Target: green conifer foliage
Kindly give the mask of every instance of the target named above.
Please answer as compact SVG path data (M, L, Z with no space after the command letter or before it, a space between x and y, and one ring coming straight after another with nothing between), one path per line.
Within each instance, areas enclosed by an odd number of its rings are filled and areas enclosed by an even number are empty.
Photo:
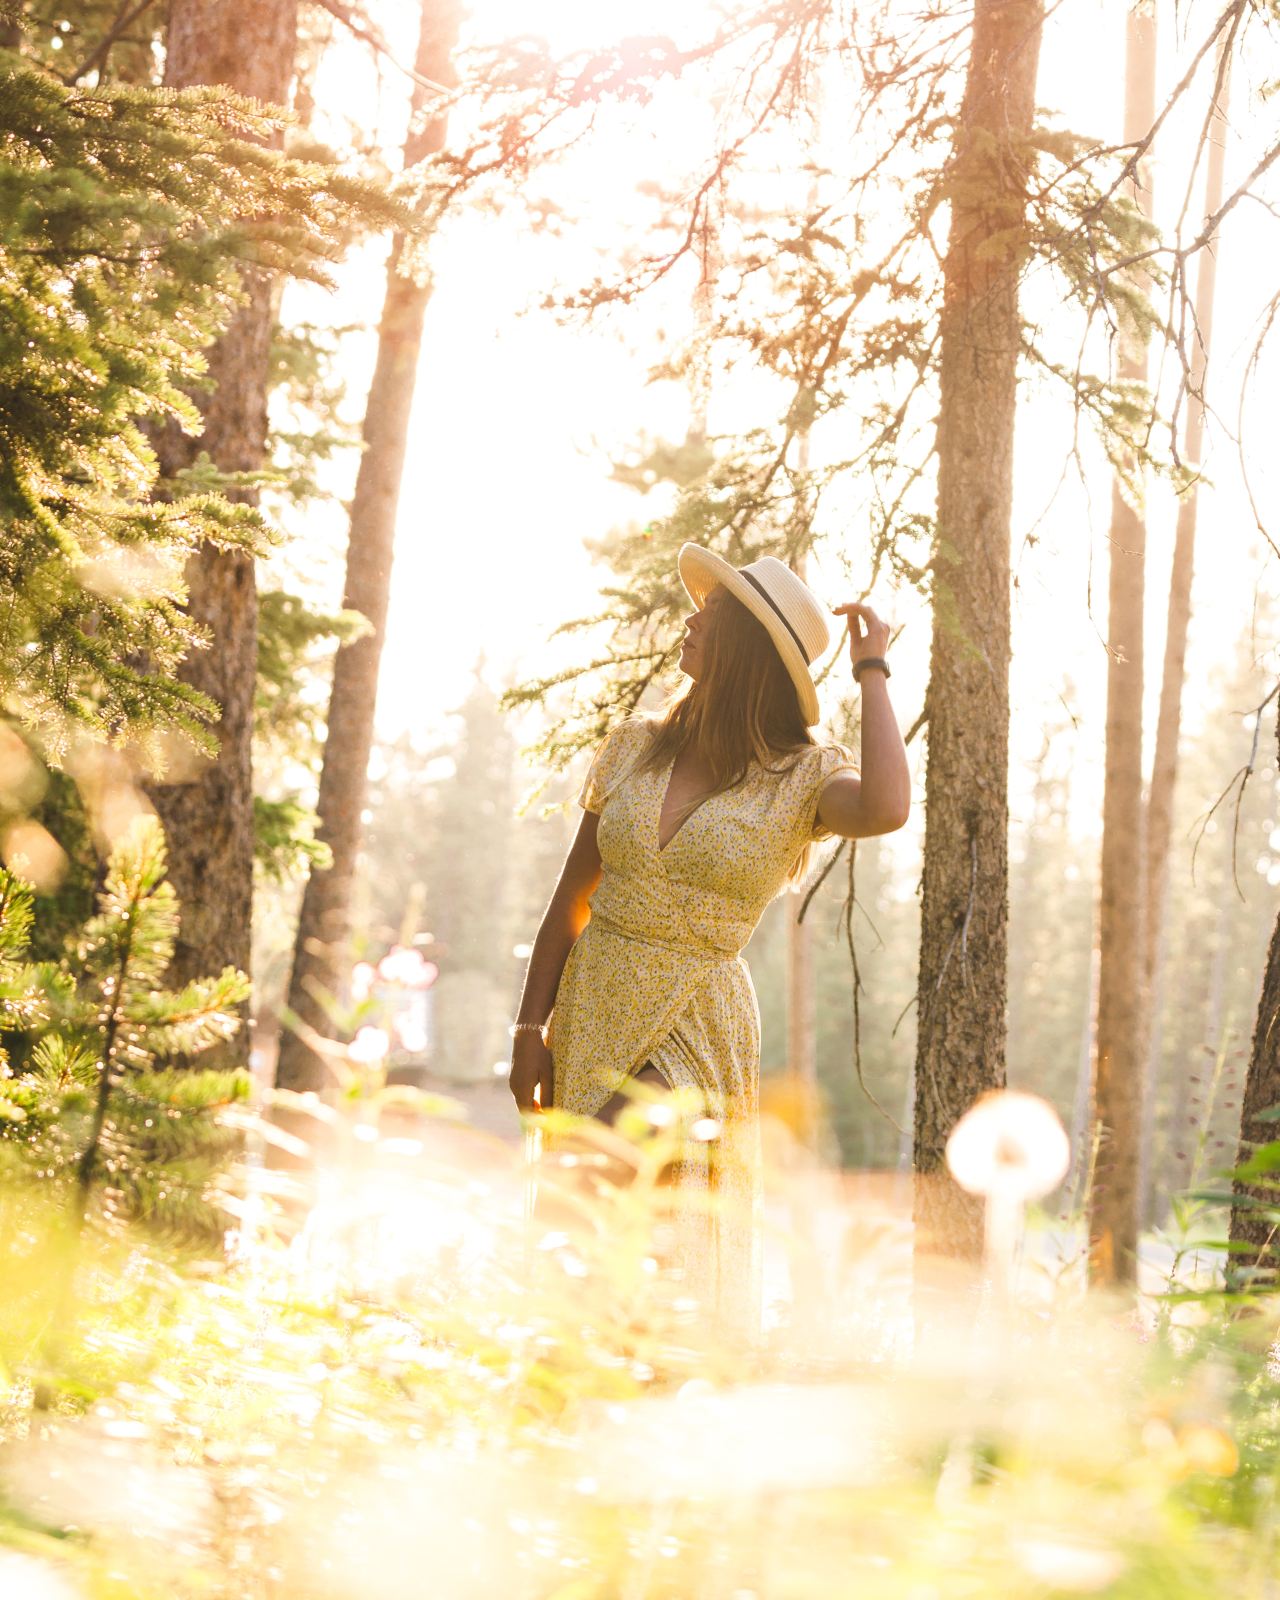
M174 1237L210 1242L228 1225L211 1185L238 1145L239 1132L224 1113L248 1095L248 1077L242 1072L195 1071L181 1064L232 1037L241 1023L236 1009L249 993L248 979L233 968L173 991L158 987L172 955L179 913L172 887L166 881L163 833L153 818L141 818L112 856L96 910L72 955L57 963L27 961L32 899L30 888L12 874L0 870L0 1026L8 1046L0 1070L0 1173L29 1174L65 1193L74 1215L108 1222L138 1217Z
M220 89L172 91L106 82L94 88L72 87L9 51L0 53L0 598L0 704L40 733L55 760L76 728L115 738L176 727L209 750L213 704L177 679L176 663L204 638L183 611L185 559L202 543L259 550L270 538L260 513L223 496L224 481L202 462L157 496L157 464L146 430L170 422L195 433L202 424L190 394L202 382L205 349L236 308L246 273L261 268L319 280L356 223L406 225L401 206L376 187L248 141L273 127L273 115Z

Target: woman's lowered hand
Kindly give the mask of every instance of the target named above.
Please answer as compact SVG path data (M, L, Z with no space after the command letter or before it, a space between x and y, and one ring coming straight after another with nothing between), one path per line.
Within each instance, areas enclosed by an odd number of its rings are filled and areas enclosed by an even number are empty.
M550 1107L553 1088L553 1062L551 1053L540 1034L532 1031L522 1031L516 1034L513 1045L509 1087L521 1112L537 1113Z

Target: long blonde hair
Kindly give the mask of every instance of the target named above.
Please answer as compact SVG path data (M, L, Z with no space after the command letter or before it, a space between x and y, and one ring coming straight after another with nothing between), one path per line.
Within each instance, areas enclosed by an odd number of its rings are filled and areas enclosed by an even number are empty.
M743 603L723 589L700 640L701 665L698 679L686 682L653 719L654 733L636 771L659 770L674 764L684 750L694 748L711 771L713 787L697 804L741 785L754 761L768 771L784 775L815 742L805 722L795 685L767 630ZM806 844L789 871L789 881L805 876L812 851Z

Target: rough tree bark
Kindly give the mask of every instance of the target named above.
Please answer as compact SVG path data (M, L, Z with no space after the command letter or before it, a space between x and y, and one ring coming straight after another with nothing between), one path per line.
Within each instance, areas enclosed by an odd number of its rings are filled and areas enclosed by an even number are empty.
M937 538L933 562L934 620L927 711L926 813L914 1123L916 1253L974 1257L981 1244L980 1212L945 1173L945 1143L956 1121L982 1091L1004 1084L1006 1023L1008 751L1010 628L1010 538L1016 373L1020 340L1019 279L1027 237L1025 198L1043 9L1041 0L976 0L968 72L948 187L952 210L941 327L941 403L937 439L939 466Z
M168 981L176 985L231 964L249 971L254 843L251 748L257 636L257 600L253 560L205 547L187 566L190 613L212 631L212 646L187 658L182 675L221 706L218 759L190 764L169 783L154 785L150 792L168 838L170 876L182 906L181 931ZM165 75L166 86L223 85L264 102L287 103L293 69L298 0L170 0ZM246 282L247 300L209 353L211 393L201 402L206 428L197 440L167 430L158 443L162 470L169 475L188 465L203 449L224 472L252 471L262 466L267 434L267 378L273 312L271 280L259 274ZM231 1053L243 1060L250 1042L243 1029Z
M1118 476L1113 484L1110 548L1106 738L1099 924L1099 981L1093 1103L1097 1150L1089 1203L1089 1281L1100 1286L1133 1283L1137 1272L1139 1161L1145 1028L1145 876L1143 774L1143 620L1146 532L1144 512L1126 497ZM1155 114L1155 17L1133 8L1127 18L1124 138L1136 142L1152 125ZM1117 372L1120 380L1144 384L1148 373L1145 341L1134 330L1121 330ZM1135 173L1132 190L1135 201L1151 215L1151 186Z
M1259 1115L1280 1106L1280 920L1278 916L1265 967L1243 1095L1238 1163L1247 1161L1257 1146L1269 1143L1280 1137L1280 1128L1274 1120L1258 1121ZM1248 1204L1233 1207L1229 1238L1250 1248L1233 1259L1232 1274L1241 1274L1262 1268L1274 1275L1279 1264L1277 1249L1276 1191L1236 1183L1236 1193L1260 1200L1271 1209L1272 1217ZM1280 764L1280 717L1277 722L1277 759Z
M1171 572L1161 694L1147 810L1145 969L1147 1002L1152 1020L1147 1032L1141 1149L1140 1218L1150 1216L1153 1185L1151 1161L1158 1082L1158 1034L1154 1015L1162 962L1173 807L1177 775L1181 703L1190 615L1198 505L1198 482L1193 480L1180 499ZM1212 243L1198 254L1195 305L1195 332L1181 452L1184 465L1198 474L1203 453L1205 410L1203 400L1212 332L1217 260ZM1204 207L1205 217L1213 217L1223 202L1228 91L1227 62L1222 61L1221 85L1210 124Z
M319 837L332 851L332 867L309 875L300 913L287 1006L306 1027L326 1036L332 1029L325 998L338 993L345 961L354 873L361 840L379 672L389 600L396 519L429 285L400 271L405 239L395 236L390 253L376 364L366 404L362 454L352 506L343 606L363 613L371 631L340 649L335 664L318 801ZM417 78L448 83L460 16L459 0L423 0L416 64ZM294 1090L320 1088L326 1083L323 1060L307 1045L305 1032L286 1028L281 1037L276 1084ZM432 91L416 82L403 162L409 168L442 148L446 130L444 117L422 117Z

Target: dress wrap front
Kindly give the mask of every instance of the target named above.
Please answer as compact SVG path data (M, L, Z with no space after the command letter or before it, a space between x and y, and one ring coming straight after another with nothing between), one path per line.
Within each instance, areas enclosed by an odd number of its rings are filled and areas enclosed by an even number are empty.
M815 818L820 791L836 772L858 770L844 745L811 746L776 759L773 772L753 762L741 784L700 804L661 848L658 824L672 767L636 772L653 732L648 718L632 717L614 727L596 751L578 802L597 814L602 876L590 902L590 921L569 952L547 1033L554 1066L553 1104L569 1112L594 1117L629 1075L651 1061L672 1088L695 1087L723 1131L704 1151L677 1164L676 1183L714 1201L689 1207L682 1223L681 1268L693 1291L729 1323L753 1336L759 1319L760 1273L759 1246L760 1173L758 1107L760 1021L754 986L742 952L768 903L785 887L788 872L808 840L826 836Z

